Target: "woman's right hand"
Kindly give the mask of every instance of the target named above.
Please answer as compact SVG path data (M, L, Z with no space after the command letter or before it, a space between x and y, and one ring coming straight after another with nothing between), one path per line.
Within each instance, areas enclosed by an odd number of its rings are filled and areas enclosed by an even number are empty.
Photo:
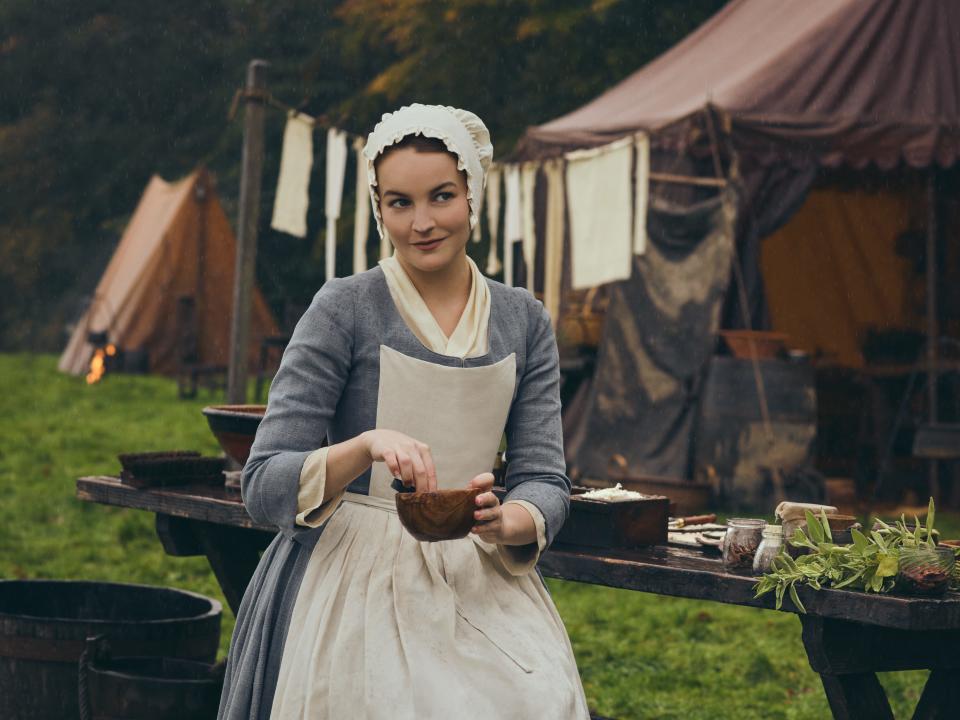
M415 487L418 492L437 490L437 481L435 468L429 446L397 431L385 429L375 429L364 432L364 446L372 462L385 461L389 471L405 485Z

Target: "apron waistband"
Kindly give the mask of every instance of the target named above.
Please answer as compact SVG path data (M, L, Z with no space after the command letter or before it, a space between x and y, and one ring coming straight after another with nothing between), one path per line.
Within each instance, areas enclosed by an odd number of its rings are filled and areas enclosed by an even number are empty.
M348 502L359 505L363 505L394 513L396 515L396 509L395 500L392 496L389 498L383 498L375 496L346 492L344 496L344 502Z

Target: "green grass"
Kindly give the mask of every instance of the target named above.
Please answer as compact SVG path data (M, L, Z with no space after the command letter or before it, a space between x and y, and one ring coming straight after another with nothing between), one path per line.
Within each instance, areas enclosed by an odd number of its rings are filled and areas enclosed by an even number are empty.
M155 533L153 514L80 502L75 498L75 479L82 475L118 473L117 453L169 449L193 449L208 453L219 451L199 408L220 398L177 399L175 383L164 378L109 376L99 386L87 387L82 379L58 374L51 356L0 355L0 573L0 577L86 579L144 583L188 589L219 599L224 606L220 655L226 654L234 619L204 558L174 558L164 554ZM550 580L548 586L568 629L591 706L599 713L616 718L752 718L817 719L830 716L818 677L809 668L800 639L800 624L794 615ZM882 674L896 717L908 717L920 694L926 672ZM938 526L949 536L960 537L960 517L938 512Z

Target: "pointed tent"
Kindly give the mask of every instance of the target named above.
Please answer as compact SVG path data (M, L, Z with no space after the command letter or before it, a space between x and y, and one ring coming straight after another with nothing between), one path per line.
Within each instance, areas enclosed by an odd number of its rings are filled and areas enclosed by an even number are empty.
M150 373L175 374L179 368L185 330L196 338L196 363L207 365L226 365L229 358L230 327L232 311L235 239L208 172L201 168L185 178L172 183L152 177L96 289L91 305L77 324L58 364L59 370L76 375L87 372L94 348L88 341L89 332L107 332L108 340L123 350L146 350ZM249 359L253 363L262 337L277 332L276 324L258 289L253 297ZM192 328L185 329L183 312L177 312L186 298L192 307Z

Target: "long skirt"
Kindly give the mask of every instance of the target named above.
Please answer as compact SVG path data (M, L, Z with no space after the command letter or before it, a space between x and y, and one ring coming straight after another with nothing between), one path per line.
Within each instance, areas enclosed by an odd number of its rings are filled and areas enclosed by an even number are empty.
M506 570L497 547L472 535L459 540L431 543L419 542L402 528L392 502L363 497L361 502L346 501L333 515L313 549L297 595L285 641L270 717L276 720L362 718L387 720L457 718L529 720L533 718L588 719L589 713L567 632L537 571L514 577Z

